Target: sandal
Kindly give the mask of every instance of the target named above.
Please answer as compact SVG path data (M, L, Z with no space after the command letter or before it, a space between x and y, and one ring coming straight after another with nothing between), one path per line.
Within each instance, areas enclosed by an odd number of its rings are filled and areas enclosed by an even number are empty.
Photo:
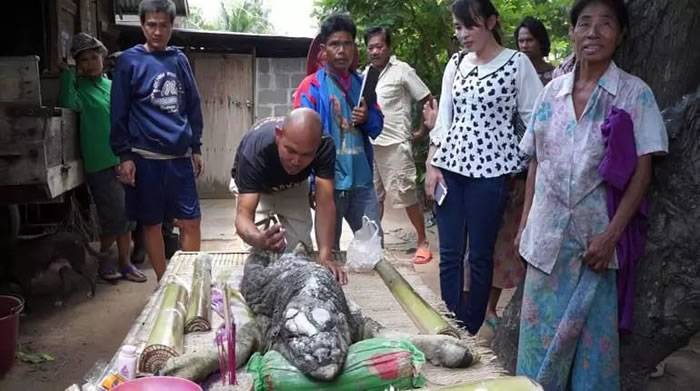
M115 283L123 277L122 273L118 272L113 265L108 264L104 263L99 266L98 274L100 278L110 283Z
M479 343L484 345L489 346L495 337L498 325L499 320L496 316L492 316L485 319L482 326L479 330L477 334L477 338L479 339Z
M493 316L485 319L484 323L487 325L495 332L496 328L497 328L498 322L499 320L497 316Z
M427 264L432 260L433 256L431 251L428 245L422 245L418 247L415 254L413 258L413 264Z
M124 279L134 282L141 283L148 281L146 275L133 265L129 264L128 266L121 268L121 273Z

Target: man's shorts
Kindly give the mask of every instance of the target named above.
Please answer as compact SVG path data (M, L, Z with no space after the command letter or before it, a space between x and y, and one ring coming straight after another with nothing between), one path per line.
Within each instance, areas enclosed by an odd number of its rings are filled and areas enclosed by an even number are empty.
M286 251L289 252L293 250L300 241L306 244L309 248L313 247L311 236L313 225L311 212L309 204L309 183L305 181L286 190L277 192L270 194L260 194L260 199L256 209L255 222L261 221L273 213L277 214L280 219L280 222L286 231L287 247Z
M391 206L396 209L405 208L414 205L418 202L416 191L416 169L410 141L403 142L387 146L374 145L374 184L379 202L382 203L388 198Z
M135 177L136 182L135 187L126 186L126 201L128 217L145 225L155 225L163 223L166 219L193 220L201 217L193 165L190 157L163 160L153 159L147 159L139 156L134 159L136 168Z
M100 234L104 236L121 235L128 232L132 228L130 223L127 218L127 214L125 204L125 192L122 184L118 181L114 167L111 167L100 171L86 174L88 187L93 200L96 206L100 229Z

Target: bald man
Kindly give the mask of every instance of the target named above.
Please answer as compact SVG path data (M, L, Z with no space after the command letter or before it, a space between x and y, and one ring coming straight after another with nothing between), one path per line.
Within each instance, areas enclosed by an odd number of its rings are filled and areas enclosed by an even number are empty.
M334 197L335 147L331 137L323 137L321 120L316 112L307 108L298 108L284 118L271 118L260 121L243 137L236 153L232 174L239 195L235 225L239 235L246 243L255 248L279 252L290 250L299 242L303 242L311 248L311 236L312 222L310 209L308 205L309 175L313 173L315 177L316 237L319 249L319 261L331 270L339 282L346 283L347 277L341 268L333 262L332 251L335 238L335 227L336 211ZM256 222L261 221L275 213L280 219L279 223L266 228L256 226Z

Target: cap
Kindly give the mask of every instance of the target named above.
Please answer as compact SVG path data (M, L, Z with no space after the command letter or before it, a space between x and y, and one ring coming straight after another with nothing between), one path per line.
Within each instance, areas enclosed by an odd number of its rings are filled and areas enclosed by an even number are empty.
M71 55L74 59L82 52L86 50L92 50L96 49L103 55L107 55L107 50L103 43L94 37L86 33L81 33L76 34L73 38L71 48Z

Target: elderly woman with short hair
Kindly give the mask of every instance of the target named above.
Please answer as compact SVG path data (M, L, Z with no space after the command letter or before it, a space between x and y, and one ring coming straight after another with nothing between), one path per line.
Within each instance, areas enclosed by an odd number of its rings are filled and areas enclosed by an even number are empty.
M571 11L571 26L577 63L574 71L549 83L537 99L532 119L520 146L530 157L524 209L519 237L520 253L528 263L522 306L517 373L537 380L548 390L619 390L618 294L616 288L616 270L618 266L617 244L626 228L639 209L651 179L652 154L667 153L668 141L663 121L651 90L642 80L619 69L612 59L627 27L627 13L622 0L576 0ZM616 210L610 217L606 202L608 189L600 170L601 163L606 157L606 138L601 129L611 115L625 111L631 120L629 148L635 148L633 167Z

